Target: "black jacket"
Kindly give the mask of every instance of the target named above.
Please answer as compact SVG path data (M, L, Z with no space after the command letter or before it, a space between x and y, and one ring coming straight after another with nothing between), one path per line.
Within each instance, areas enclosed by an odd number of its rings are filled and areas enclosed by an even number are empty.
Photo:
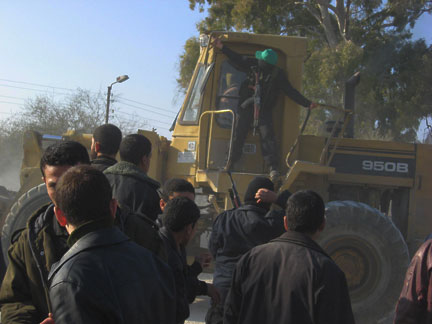
M218 288L224 298L230 286L233 271L237 262L241 257L245 253L255 246L266 243L279 236L285 231L283 225L283 213L271 212L267 214L267 210L253 205L246 205L237 209L232 209L224 212L217 216L214 222L209 242L209 249L215 261L215 268L213 280L214 285Z
M121 161L105 170L104 172L108 179L113 190L113 195L118 201L120 206L126 206L130 208L133 213L145 215L149 217L153 222L161 212L159 205L160 198L156 190L160 187L159 183L149 177L135 165L129 162Z
M191 265L187 265L187 260L186 251L184 247L177 248L176 242L170 232L166 228L162 227L159 232L160 236L165 244L168 262L173 272L176 285L177 313L177 322L182 323L189 315L189 308L188 304L192 303L195 300L196 296L207 294L207 286L206 282L199 280L198 276L202 271L201 265L196 261Z
M224 320L224 324L244 323L253 324L279 323L294 324L353 324L354 320L345 275L340 269L312 239L305 235L295 232L288 232L267 244L254 248L244 255L237 265L233 277L232 286L226 300Z
M154 222L144 215L133 213L125 206L117 209L115 221L115 225L123 232L134 242L141 246L146 248L166 262L167 258L165 246L158 233L158 228L155 222Z
M260 116L271 115L264 112L270 112L275 105L278 98L279 93L282 92L298 104L305 107L310 107L311 101L307 99L297 90L293 87L287 78L285 72L281 69L275 66L271 69L260 73L261 97L261 107L264 113ZM239 91L239 106L247 99L253 97L254 91L249 87L255 85L255 77L250 75L252 70L258 67L258 59L241 55L233 51L224 45L221 51L239 68L249 74L249 76L242 84Z
M102 155L103 156L99 156L95 159L91 161L91 165L95 168L102 172L109 167L117 163L117 160L112 158L108 156Z
M169 323L175 323L174 282L171 271L167 265L147 250L134 243L115 227L108 227L84 233L61 259L58 263L53 266L49 275L50 284L50 297L53 309L53 317L56 324L121 323L152 323L156 324Z
M48 286L47 279L50 268L56 262L65 254L69 247L67 245L68 234L64 228L59 225L53 211L53 203L43 207L30 217L27 223L27 227L16 238L9 250L9 264L0 291L1 314L3 323L38 323L46 318L49 310L45 292L48 293ZM151 221L139 215L132 214L125 208L117 210L115 222L117 226L134 241L138 244L149 249L164 260L166 260L166 254L164 245Z
M187 293L186 274L185 257L177 247L177 245L172 235L166 228L162 227L159 231L160 236L164 242L167 254L168 264L171 268L174 278L175 282L176 302L176 323L183 323L190 315L188 298Z

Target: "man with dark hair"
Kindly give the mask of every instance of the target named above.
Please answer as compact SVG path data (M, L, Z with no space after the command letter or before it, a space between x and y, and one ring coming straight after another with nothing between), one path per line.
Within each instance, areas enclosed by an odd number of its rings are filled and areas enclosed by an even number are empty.
M70 235L67 242L70 247L69 251L53 266L49 275L50 285L49 293L52 304L54 321L58 324L117 323L175 323L175 288L172 272L166 264L147 250L135 244L119 230L113 226L117 203L112 197L111 187L103 173L89 166L79 166L69 169L60 179L57 186L55 201L55 214L60 225L64 226Z
M284 230L281 215L268 213L271 206L270 200L263 198L272 193L273 200L274 202L276 195L273 191L274 185L270 179L263 177L255 177L248 186L244 198L244 206L237 209L233 209L225 211L218 215L213 224L212 231L209 242L209 249L215 261L215 267L213 283L221 294L223 302L219 305L212 305L206 316L206 322L211 324L222 323L223 307L223 303L231 284L231 278L236 264L243 254L258 245L266 243L282 234Z
M120 144L120 162L106 169L104 172L110 183L113 191L113 195L119 203L120 207L127 206L133 212L137 214L144 215L154 222L161 211L159 207L159 197L156 190L159 188L159 183L146 175L150 167L151 153L151 143L145 136L138 134L132 134L125 137Z
M93 134L91 148L91 156L92 160L91 163L93 167L101 171L103 171L107 168L117 163L116 157L122 138L122 133L120 129L114 125L110 124L105 124L96 128Z
M186 283L187 296L189 304L193 303L196 297L199 296L206 295L210 297L216 302L218 302L220 297L218 291L214 286L198 279L199 274L203 271L203 268L208 267L211 261L211 257L207 252L195 257L193 264L189 266L186 261L186 250L185 245L180 244L179 251L184 264L184 272ZM175 198L184 197L194 201L195 197L195 190L191 183L184 179L178 178L173 178L166 181L163 187L159 192L161 197L160 202L161 211L164 211L166 204L171 200ZM163 221L159 219L158 220L162 228L163 225Z
M345 276L343 272L315 241L318 235L325 228L324 203L320 196L312 191L308 190L295 193L288 200L284 221L287 232L266 244L255 247L245 254L238 263L234 272L232 280L232 286L227 297L225 308L224 323L258 323L262 324L271 323L314 323L353 324L354 320Z
M164 207L163 220L163 226L160 230L160 235L164 242L166 247L168 258L168 263L173 272L176 286L176 323L183 323L189 316L189 305L187 287L187 280L186 257L184 249L195 233L195 226L200 216L200 211L196 204L191 200L185 197L177 197L168 201Z
M184 179L178 178L173 178L166 181L163 186L159 191L160 197L161 198L160 202L160 206L162 210L168 201L174 198L181 196L194 200L195 198L195 189L191 183Z
M47 276L51 266L54 262L58 261L68 248L66 242L68 234L64 228L57 223L54 213L54 205L50 203L40 209L30 217L25 228L9 249L8 253L9 263L0 291L1 317L3 323L40 323L50 312L49 303L47 299ZM40 165L43 180L46 185L48 196L53 202L57 183L62 174L74 165L90 163L89 157L86 148L78 142L66 141L54 144L48 147L41 158Z

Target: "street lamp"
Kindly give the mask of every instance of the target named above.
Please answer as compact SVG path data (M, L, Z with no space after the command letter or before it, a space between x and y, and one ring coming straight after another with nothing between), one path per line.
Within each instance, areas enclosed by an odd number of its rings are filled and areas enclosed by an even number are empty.
M109 113L110 99L112 86L117 83L121 83L129 79L128 75L122 75L117 77L115 82L111 83L112 84L108 86L107 98L106 111L105 122L107 125L109 118Z

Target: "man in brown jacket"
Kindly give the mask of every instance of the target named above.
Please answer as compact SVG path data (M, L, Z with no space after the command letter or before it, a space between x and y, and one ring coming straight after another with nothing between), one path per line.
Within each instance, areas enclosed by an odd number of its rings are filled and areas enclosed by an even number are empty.
M3 324L24 323L39 323L46 318L51 311L49 304L47 278L51 265L59 260L68 249L66 242L68 235L65 229L57 223L54 213L54 206L52 203L43 207L30 217L25 228L9 249L8 254L9 264L0 290L1 320ZM90 162L86 148L79 143L71 141L57 143L48 147L41 158L40 167L49 197L53 202L57 182L63 173L73 166L79 164L89 164Z
M429 239L417 250L406 273L405 281L396 307L395 324L432 324L432 283L431 279L432 269L432 239Z

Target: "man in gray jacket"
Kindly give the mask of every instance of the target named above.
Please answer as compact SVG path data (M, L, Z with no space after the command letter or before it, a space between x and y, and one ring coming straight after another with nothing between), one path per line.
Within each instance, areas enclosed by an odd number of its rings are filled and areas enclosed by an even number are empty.
M120 155L121 161L105 170L104 172L110 183L113 191L113 195L119 203L120 207L127 206L133 213L147 216L153 223L161 212L159 205L159 196L156 190L160 187L159 183L147 176L150 165L152 145L150 141L144 136L140 134L132 134L125 137L120 144Z

